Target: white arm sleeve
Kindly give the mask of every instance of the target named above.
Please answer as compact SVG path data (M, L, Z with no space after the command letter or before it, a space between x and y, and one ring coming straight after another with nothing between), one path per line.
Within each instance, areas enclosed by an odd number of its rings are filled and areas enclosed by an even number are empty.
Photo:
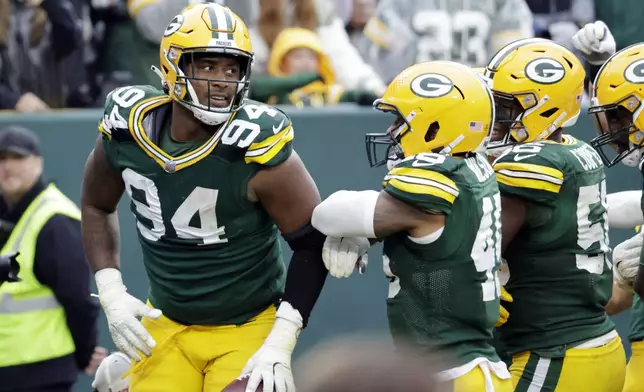
M611 228L620 228L625 229L644 224L644 218L641 207L642 191L624 191L609 194L607 195L608 213L608 223Z
M373 223L376 204L379 196L379 192L371 190L363 191L349 191L343 190L334 193L317 206L313 212L311 224L322 233L330 237L359 237L376 238Z

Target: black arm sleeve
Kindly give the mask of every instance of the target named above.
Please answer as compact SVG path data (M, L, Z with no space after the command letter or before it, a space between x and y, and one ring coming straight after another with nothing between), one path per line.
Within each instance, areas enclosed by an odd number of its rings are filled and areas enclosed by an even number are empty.
M62 215L55 215L43 227L37 239L34 273L37 279L43 284L51 288L59 302L66 312L67 323L76 347L76 361L79 369L84 369L89 363L97 343L98 333L97 329L98 307L97 301L90 296L90 269L86 259L81 237L80 222Z
M304 326L306 326L312 310L323 288L328 272L322 260L322 250L326 237L309 224L292 233L285 234L284 238L294 252L288 268L286 284L283 300L289 303L301 314Z
M601 65L594 65L588 64L588 75L589 81L591 84L591 88L593 88L592 83L594 83L595 79L595 78L601 67ZM592 92L588 95L592 96Z

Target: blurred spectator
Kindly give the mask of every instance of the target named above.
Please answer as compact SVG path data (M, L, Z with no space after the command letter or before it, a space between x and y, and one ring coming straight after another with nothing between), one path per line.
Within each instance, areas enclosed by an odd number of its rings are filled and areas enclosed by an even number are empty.
M533 36L532 16L525 0L380 0L375 14L368 23L364 31L366 37L358 45L360 52L375 68L386 83L408 66L414 63L432 60L451 60L474 66L484 66L497 50L515 40Z
M371 105L378 96L371 91L357 90L346 90L336 82L335 74L328 56L324 53L320 39L313 31L301 28L286 28L279 33L274 43L270 56L268 67L269 76L261 76L255 79L251 89L251 97L268 103L272 105L281 104L291 104L299 107L308 106L318 107L339 102L354 102L365 105Z
M644 30L641 26L644 15L644 1L640 0L594 0L596 19L604 21L611 31L615 39L617 46L617 51L636 43L644 42Z
M79 208L58 189L43 179L43 162L37 137L30 131L20 127L8 127L0 132L0 217L2 224L0 228L0 247L3 254L19 252L18 261L20 265L19 277L22 281L3 284L0 288L0 383L0 391L15 391L70 392L80 370L92 375L106 354L106 349L97 346L98 303L90 297L90 272L81 239Z
M117 85L132 84L145 84L161 88L160 79L156 74L150 70L151 65L159 65L159 45L165 29L174 16L189 4L213 2L226 5L246 22L257 18L257 0L236 0L232 1L216 0L95 0L92 2L107 2L105 9L109 9L111 14L110 22L107 26L102 51L101 69L111 84L109 89L104 89L103 97Z
M58 108L65 107L68 96L63 59L79 47L82 41L82 34L80 20L69 0L0 0L0 27L0 109L14 109L20 112L45 112L49 107Z
M594 0L526 0L533 14L534 20L534 24L535 36L550 39L571 50L574 50L571 39L573 35L577 32L579 28L590 22L594 21Z
M296 365L294 374L298 392L397 392L401 391L450 392L454 389L451 382L439 383L436 369L441 360L433 355L422 355L410 346L406 348L397 347L395 353L392 346L383 341L360 339L341 339L323 344L309 351Z
M360 88L371 91L378 95L384 92L385 86L380 78L374 71L362 58L356 49L351 43L344 27L344 23L335 11L333 2L328 0L260 0L260 12L257 28L249 26L255 54L254 73L261 74L266 72L269 53L279 33L286 27L302 27L316 32L321 39L322 47L332 63L338 83L348 90Z
M358 44L364 35L364 28L369 20L375 12L377 1L375 0L349 0L351 5L349 17L345 24L345 28L349 36L351 41L354 45Z

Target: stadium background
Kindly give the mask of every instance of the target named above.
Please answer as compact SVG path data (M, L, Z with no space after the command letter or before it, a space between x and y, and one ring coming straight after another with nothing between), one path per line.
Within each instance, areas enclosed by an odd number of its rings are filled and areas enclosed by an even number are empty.
M370 169L367 163L364 140L364 133L382 131L389 126L391 118L368 108L362 108L351 105L338 105L322 109L297 109L288 106L282 107L292 118L296 133L295 148L301 156L316 182L323 198L340 189L356 190L377 189L385 173L385 168ZM375 246L370 253L370 264L367 274L342 280L329 278L307 328L300 337L295 353L296 358L317 343L342 334L371 332L386 333L387 325L386 314L387 280L382 272L381 246ZM41 137L47 177L52 180L74 201L79 202L83 167L97 135L97 124L102 115L101 110L67 110L58 112L36 115L8 113L0 114L0 128L10 124L19 124L33 129ZM130 293L139 298L146 298L148 288L133 217L129 209L129 203L125 197L118 208L121 222L121 260L124 279ZM609 192L633 189L642 181L637 170L619 165L607 170L607 187ZM587 141L596 133L585 108L578 122L568 133ZM101 311L99 344L110 349L114 349L104 317ZM614 318L621 336L627 342L630 310ZM633 234L628 230L610 230L611 244L615 245ZM75 391L89 391L90 377L79 376ZM290 248L283 243L285 262L290 259ZM631 354L627 343L627 353Z

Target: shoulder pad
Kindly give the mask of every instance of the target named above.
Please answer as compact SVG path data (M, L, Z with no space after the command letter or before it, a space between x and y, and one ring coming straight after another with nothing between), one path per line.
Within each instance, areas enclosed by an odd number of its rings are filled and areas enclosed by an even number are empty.
M283 112L277 108L254 101L250 101L238 111L233 119L228 125L221 140L222 144L234 146L244 150L244 156L246 163L253 163L268 166L274 166L286 161L292 152L292 143L294 136L294 132L290 118Z
M555 151L550 151L554 145L538 142L515 146L499 157L493 164L499 186L502 193L508 193L537 202L550 204L558 194L564 181L564 169Z
M110 92L106 97L103 117L100 122L98 129L106 137L111 140L113 137L118 140L124 137L130 137L129 126L130 118L138 107L145 102L152 101L156 99L166 99L169 97L164 92L148 85L137 85L133 86L127 86L118 88Z
M438 154L420 154L405 159L389 171L383 182L383 189L392 196L400 200L425 211L435 212L437 211L446 215L450 213L453 204L459 194L458 186L451 176L456 165L451 157Z

